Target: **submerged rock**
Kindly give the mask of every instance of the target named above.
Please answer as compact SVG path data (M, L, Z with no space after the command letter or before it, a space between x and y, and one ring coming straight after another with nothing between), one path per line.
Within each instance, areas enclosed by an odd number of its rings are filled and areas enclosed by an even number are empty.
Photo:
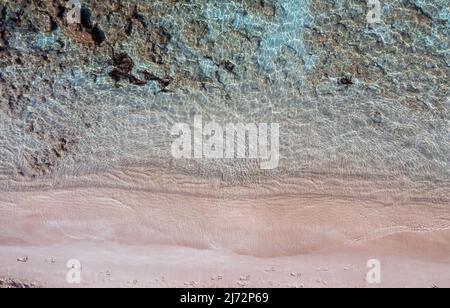
M156 161L192 172L244 176L258 164L230 164L201 162L187 166L172 161L170 154L170 127L177 122L189 122L194 114L203 114L220 122L279 122L281 126L282 171L296 172L321 169L353 172L364 160L364 168L414 176L426 170L436 178L449 179L449 69L448 2L439 0L382 2L381 24L367 25L368 7L364 1L294 1L290 0L238 1L202 0L191 1L109 0L105 1L83 0L80 23L72 23L67 20L69 9L65 0L3 1L0 5L0 122L3 137L0 141L0 171L24 177L52 176L55 172L72 173ZM428 153L434 160L423 160L424 150ZM424 141L416 148L417 140Z

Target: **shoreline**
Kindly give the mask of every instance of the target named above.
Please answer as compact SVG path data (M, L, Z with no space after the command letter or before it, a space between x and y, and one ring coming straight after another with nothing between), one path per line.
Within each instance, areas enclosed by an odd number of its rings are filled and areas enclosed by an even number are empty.
M437 281L432 283L450 286L446 273L450 267L450 217L446 197L448 187L430 187L423 183L377 181L356 179L344 181L328 177L276 179L244 185L235 185L203 178L136 168L97 175L86 175L65 182L66 188L34 189L14 192L5 190L0 197L0 247L0 258L6 266L0 273L0 277L8 278L8 272L15 278L33 281L33 274L41 271L39 261L19 265L16 259L25 255L32 260L42 260L58 253L74 259L78 254L95 268L96 255L102 257L104 262L114 262L123 284L127 270L145 271L146 263L131 265L121 259L136 258L161 253L170 263L150 263L151 267L161 275L172 266L182 272L198 275L197 268L202 266L201 254L212 254L210 266L202 269L198 285L211 286L210 276L220 258L225 258L235 276L244 275L251 263L264 264L268 259L281 268L286 258L291 260L290 267L311 263L304 271L311 271L316 257L333 266L348 259L350 264L361 264L357 280L336 274L334 283L328 282L327 287L340 286L367 287L364 281L365 262L372 257L379 256L393 263L410 264L421 263L423 267L412 272ZM43 273L38 275L40 284L68 286ZM269 286L262 277L258 282L242 284L246 286ZM312 271L302 285L315 287ZM171 280L174 287L185 287L185 282L178 281L175 275ZM161 283L151 284L143 274L138 280L156 287L165 286ZM223 286L240 287L235 280L225 280ZM96 287L103 283L87 282L81 286ZM441 274L427 276L427 267ZM276 275L270 281L275 284L284 280ZM260 270L253 269L249 275L257 275ZM401 282L389 281L387 287ZM402 272L397 279L401 281L403 275L410 275ZM42 251L41 255L35 255L34 250ZM86 184L77 188L76 182ZM183 262L185 257L193 261Z

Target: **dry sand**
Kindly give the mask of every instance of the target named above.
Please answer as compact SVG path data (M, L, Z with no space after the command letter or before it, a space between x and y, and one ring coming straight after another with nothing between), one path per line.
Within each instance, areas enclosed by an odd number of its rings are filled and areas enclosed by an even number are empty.
M375 177L342 177L316 174L301 178L272 179L253 184L227 185L220 180L195 178L156 170L130 169L109 173L66 178L61 182L40 180L28 182L2 181L4 189L0 196L0 278L12 278L46 287L320 287L450 287L450 218L447 186L424 182L412 182L405 179L382 180ZM82 265L82 282L79 286L66 283L66 262L71 259L79 259ZM382 265L382 284L370 285L365 280L367 271L366 264L369 259L379 259Z

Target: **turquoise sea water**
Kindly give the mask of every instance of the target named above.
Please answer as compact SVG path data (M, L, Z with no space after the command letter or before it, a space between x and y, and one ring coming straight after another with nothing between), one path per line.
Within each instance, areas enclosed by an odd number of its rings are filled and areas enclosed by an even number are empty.
M320 170L347 173L362 171L444 180L450 180L450 140L448 87L449 73L448 26L449 8L443 1L421 1L383 2L384 23L372 29L365 22L366 7L363 3L355 1L266 1L276 7L274 16L266 15L251 6L252 1L188 1L170 6L163 2L143 1L138 4L163 12L150 18L148 31L161 27L170 35L164 46L164 67L156 65L142 55L142 48L152 43L142 30L134 30L130 37L112 46L92 50L78 43L61 27L49 33L34 32L24 27L9 27L9 48L27 60L29 64L21 66L2 61L1 76L10 83L3 84L2 93L11 92L13 86L28 86L13 115L0 111L2 168L6 173L27 168L26 155L33 155L45 162L45 152L51 150L53 140L63 137L72 141L70 151L53 163L50 173L90 172L119 166L153 163L186 169L191 172L219 174L231 170L241 174L258 168L258 164L250 161L174 161L170 155L170 128L177 122L191 122L197 113L220 123L281 123L281 166L276 172L298 172ZM190 76L169 93L161 93L157 81L139 87L124 81L117 87L109 76L111 69L109 49L113 47L116 52L125 52L134 59L133 74L139 77L142 69L173 75L177 79L184 74ZM186 32L195 20L207 25L195 45L187 38ZM433 16L430 20L418 25L409 16L414 13ZM43 64L33 64L32 60L42 54L47 55L50 60ZM352 75L352 86L343 86L339 81L348 74ZM357 77L350 66L357 62L364 71ZM232 74L221 63L226 60L234 64ZM407 62L416 54L423 55L423 61ZM100 13L93 10L93 16L102 28ZM420 105L420 111L410 107L411 102ZM31 123L36 132L29 133Z

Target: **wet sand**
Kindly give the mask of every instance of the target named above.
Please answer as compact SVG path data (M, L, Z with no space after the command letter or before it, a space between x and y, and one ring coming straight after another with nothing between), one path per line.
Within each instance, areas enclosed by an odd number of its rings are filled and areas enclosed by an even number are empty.
M359 177L313 174L300 178L268 178L257 183L228 184L218 179L204 179L153 169L130 168L119 171L67 178L60 182L42 180L25 183L10 181L3 186L7 188L0 196L0 247L1 277L33 282L42 286L73 287L65 281L67 260L79 259L83 267L82 287L118 286L189 287L414 287L450 286L450 214L448 210L448 186L398 179L388 180L374 176ZM370 286L365 280L367 271L366 264L369 259L379 259L382 265L382 284Z

